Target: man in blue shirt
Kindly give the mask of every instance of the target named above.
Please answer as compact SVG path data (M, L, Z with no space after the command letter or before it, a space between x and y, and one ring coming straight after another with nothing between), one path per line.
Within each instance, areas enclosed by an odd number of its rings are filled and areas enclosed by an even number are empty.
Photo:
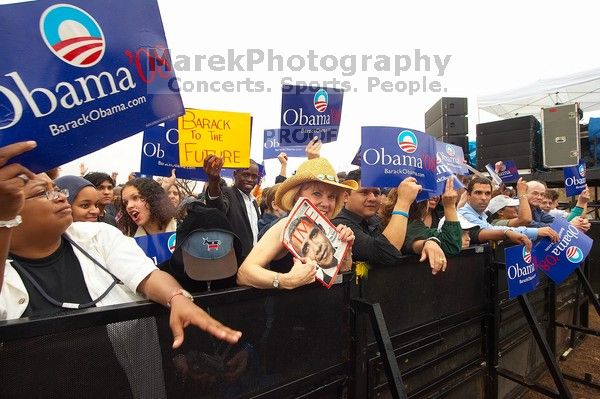
M531 208L532 214L532 222L530 223L530 227L542 227L550 225L554 221L554 217L547 213L543 211L540 207L542 203L544 196L545 190L545 186L541 182L535 181L531 181L527 183L527 198Z
M551 224L554 220L554 217L540 208L544 199L544 195L547 187L542 183L538 181L531 181L527 183L527 198L531 208L532 216L532 221L528 227L533 227L542 228ZM583 232L587 232L591 226L586 217L581 217L584 208L587 204L587 200L586 196L580 196L578 199L577 205L571 212L567 218L569 222Z
M467 187L467 203L458 210L459 215L463 216L466 220L477 225L481 228L478 237L479 242L491 240L501 240L506 239L519 244L523 244L530 248L531 240L535 240L541 235L546 235L554 239L559 237L553 230L549 229L540 230L536 228L519 227L513 228L505 226L494 226L489 223L485 211L492 197L492 183L487 179L476 175L469 183Z

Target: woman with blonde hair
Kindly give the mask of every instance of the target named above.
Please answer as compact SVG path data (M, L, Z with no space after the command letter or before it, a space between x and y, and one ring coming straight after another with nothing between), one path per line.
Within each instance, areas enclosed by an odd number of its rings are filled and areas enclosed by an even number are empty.
M293 258L281 241L281 234L289 218L285 217L271 227L257 243L238 270L237 280L238 284L251 286L257 288L272 288L293 289L314 282L318 265L317 260L306 257L301 259ZM275 204L284 211L289 212L300 197L308 198L322 214L330 220L340 212L344 205L344 191L350 187L339 182L335 171L329 162L323 158L315 158L306 161L299 166L295 175L285 180L277 190L275 197ZM342 241L349 242L351 246L355 238L352 230L343 225L337 225L337 230ZM350 249L346 256L342 262L341 271L350 270L352 261Z

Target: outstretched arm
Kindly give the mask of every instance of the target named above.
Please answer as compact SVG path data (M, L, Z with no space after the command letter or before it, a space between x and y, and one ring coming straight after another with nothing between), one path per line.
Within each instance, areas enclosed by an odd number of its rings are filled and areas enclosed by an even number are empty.
M170 308L170 319L169 324L174 337L173 346L174 349L178 348L184 342L184 328L191 324L203 330L219 339L226 341L233 344L238 341L242 334L222 324L213 318L198 306L194 304L191 300L180 294L181 287L177 281L169 274L159 270L150 273L138 286L138 291L144 294L147 298Z

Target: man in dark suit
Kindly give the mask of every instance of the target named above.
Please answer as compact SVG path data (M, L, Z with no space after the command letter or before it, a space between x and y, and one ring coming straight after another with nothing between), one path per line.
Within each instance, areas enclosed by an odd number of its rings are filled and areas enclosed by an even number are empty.
M238 262L242 262L256 243L258 232L258 221L260 214L256 200L251 192L259 181L260 177L257 163L251 160L249 169L239 169L234 172L234 187L221 187L219 183L221 178L220 174L223 163L223 158L212 155L204 159L204 170L208 177L208 189L206 193L206 205L217 209L224 213L229 220L234 231L242 241L242 250L241 257Z

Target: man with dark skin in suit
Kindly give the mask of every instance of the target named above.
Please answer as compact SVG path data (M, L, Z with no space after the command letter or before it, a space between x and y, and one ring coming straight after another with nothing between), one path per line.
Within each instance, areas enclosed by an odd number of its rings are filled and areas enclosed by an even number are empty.
M260 180L258 166L255 161L250 160L250 167L246 169L239 169L234 172L234 187L221 187L220 183L223 158L212 155L204 159L204 170L208 177L208 187L206 198L207 206L218 209L225 214L231 223L234 230L242 242L243 249L241 262L257 242L258 230L258 221L260 214L254 197L251 193Z

